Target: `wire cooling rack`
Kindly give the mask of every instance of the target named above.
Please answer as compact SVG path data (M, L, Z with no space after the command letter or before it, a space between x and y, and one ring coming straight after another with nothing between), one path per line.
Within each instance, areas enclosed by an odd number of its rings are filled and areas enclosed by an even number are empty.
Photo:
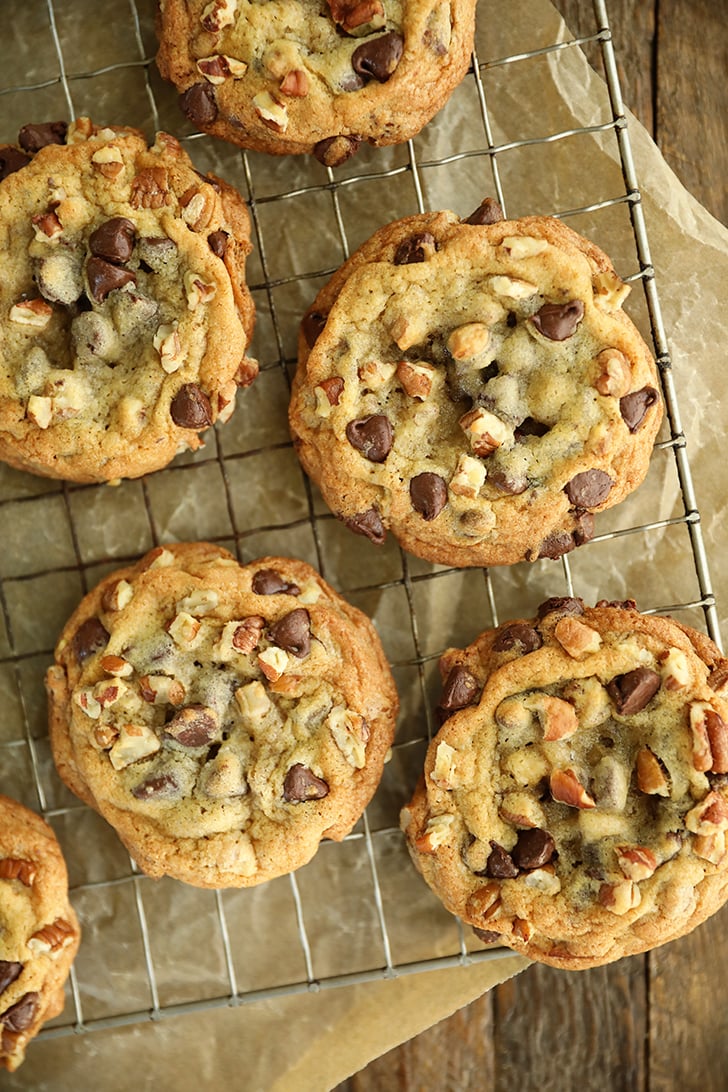
M449 105L419 137L396 149L365 150L337 172L297 159L276 160L242 152L188 130L154 68L153 0L114 4L113 50L103 32L104 12L70 0L27 0L3 59L2 115L29 121L88 113L102 121L168 129L181 135L198 167L216 169L240 188L249 203L255 249L249 276L258 311L257 349L262 373L229 424L214 434L204 450L147 479L116 488L60 485L4 469L0 475L0 517L5 545L0 560L0 692L6 716L0 729L0 788L47 816L69 859L72 898L84 925L84 941L69 982L71 1004L41 1035L58 1036L498 958L503 949L480 950L458 923L445 914L408 865L397 826L397 813L434 727L430 715L438 654L449 644L465 643L484 627L529 611L547 594L584 594L588 571L600 570L608 551L612 574L641 552L680 559L673 584L662 577L641 590L643 609L679 614L719 642L718 621L686 450L605 2L594 0L594 33L575 40L541 42L484 58L481 47L453 100L473 100L475 126L449 129ZM594 541L562 560L503 570L460 572L414 560L391 544L379 551L340 528L296 466L284 419L298 319L325 279L380 222L385 203L394 216L454 205L465 216L487 192L496 195L507 214L551 213L596 236L629 235L622 278L643 288L644 300L633 292L636 317L652 336L668 410L651 469L661 484L674 478L669 511L664 511L664 488L640 495L662 497L645 516L645 503L627 501L604 520ZM380 790L357 827L341 845L324 844L310 866L249 892L203 892L141 875L105 824L59 785L48 749L42 679L58 631L80 597L106 572L171 538L204 538L227 545L244 561L267 552L303 556L376 620L403 699L402 725ZM510 133L491 100L516 89L523 72L586 44L600 50L606 82L604 117L590 126ZM553 184L554 207L524 207L523 173L536 168L559 175L559 154L590 134L615 143L620 167L587 201L570 200L578 190ZM275 921L277 969L261 957L246 925L252 919ZM297 247L297 228L314 216L321 221L321 243ZM601 586L600 593L620 599L628 589ZM95 22L97 47L89 49Z

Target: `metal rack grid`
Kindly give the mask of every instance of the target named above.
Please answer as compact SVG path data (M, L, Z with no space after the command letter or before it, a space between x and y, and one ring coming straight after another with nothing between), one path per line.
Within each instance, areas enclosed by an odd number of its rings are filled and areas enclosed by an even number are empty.
M415 211L426 211L423 177L432 169L475 159L491 177L494 192L507 214L509 195L500 165L506 152L543 146L585 134L612 133L619 150L624 192L575 208L538 211L566 218L626 205L631 222L638 268L623 279L642 284L667 407L667 437L657 444L656 457L673 457L683 504L679 515L605 531L582 551L624 536L647 535L681 525L687 530L698 593L684 602L654 605L651 611L699 611L710 636L719 643L718 620L686 449L617 70L605 0L594 0L594 34L484 61L475 53L466 79L478 98L483 143L477 148L430 160L419 155L416 141L408 142L405 160L386 169L346 174L326 169L324 179L263 194L257 192L256 157L239 152L262 276L250 286L270 320L274 352L260 373L287 375L292 362L286 350L285 318L277 313L277 289L301 283L310 299L315 293L311 283L329 276L351 249L343 198L347 189L370 181L382 186L397 178L411 182ZM453 951L399 961L393 947L376 843L396 835L396 815L377 825L366 815L342 845L322 847L319 855L344 852L347 845L363 848L371 915L381 946L368 967L320 970L320 952L314 945L310 906L301 888L302 872L275 883L288 882L302 975L249 989L239 971L225 894L214 892L224 986L211 994L168 1004L158 983L157 945L161 942L150 924L150 881L129 861L126 874L71 885L74 902L91 892L105 899L122 890L138 936L147 978L148 1004L122 997L118 1011L89 1017L77 969L70 977L71 1007L41 1035L50 1037L173 1017L181 1013L227 1006L500 958L510 953L501 949L474 950L459 922ZM20 738L0 741L0 762L24 755L36 806L53 824L80 823L89 809L50 798L46 776L47 757L34 706L41 689L39 664L50 659L53 632L28 636L16 617L14 587L28 581L69 582L69 597L86 592L95 582L99 566L111 567L109 556L89 556L83 537L83 499L105 488L36 482L31 489L0 496L0 521L15 517L24 506L51 497L69 532L73 558L4 577L0 568L0 620L5 626L7 651L0 656L23 726ZM486 76L494 71L590 43L600 47L612 114L604 123L498 143L487 99ZM300 479L305 511L271 529L240 519L236 495L235 464L248 458L290 451L290 441L282 439L240 452L227 452L216 436L212 452L179 461L167 473L189 475L216 465L220 473L231 534L198 536L233 544L240 558L261 533L310 529L314 559L325 576L328 561L326 535L334 518L320 507L308 482ZM263 212L274 201L278 208L310 194L329 199L341 253L329 267L276 277ZM60 89L70 118L76 115L76 89L82 81L133 68L141 69L153 127L163 127L153 65L142 30L152 0L128 0L128 14L139 57L134 60L74 72L67 62L59 19L63 0L37 0L38 13L44 9L57 60L57 72L46 80L0 88L0 104L4 95ZM427 675L439 656L422 637L421 606L430 581L442 580L455 570L421 567L399 550L400 574L354 587L356 594L400 591L412 653L395 660L394 667L408 669L416 680L421 722L426 717L428 738L432 732ZM140 481L148 545L156 545L164 538L159 529L153 480ZM480 574L493 624L509 613L492 572ZM576 594L571 558L564 556L557 565L569 594ZM395 744L394 751L422 750L427 739L421 732ZM194 156L200 133L183 136ZM113 553L113 567L134 558ZM36 677L35 689L28 690L28 673Z

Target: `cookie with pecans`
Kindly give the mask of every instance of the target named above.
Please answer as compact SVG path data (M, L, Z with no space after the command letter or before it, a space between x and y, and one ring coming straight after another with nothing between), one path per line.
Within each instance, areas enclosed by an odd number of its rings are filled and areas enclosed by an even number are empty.
M431 561L458 566L492 566L561 555L593 537L595 514L618 503L643 481L663 412L655 363L645 343L621 307L628 291L601 250L553 218L535 217L505 222L497 204L489 198L465 221L449 211L410 217L380 229L338 270L317 297L302 323L290 421L298 456L335 514L355 531L380 544L389 529L409 552Z
M647 950L685 934L718 910L728 897L728 663L708 637L669 618L641 614L632 602L601 602L588 609L579 598L547 599L533 619L510 622L482 634L464 650L448 650L440 660L443 688L438 711L442 725L428 749L423 776L401 818L411 856L423 876L448 909L486 935L536 960L569 969L592 967Z
M351 157L363 141L377 146L400 143L417 134L443 105L467 71L473 44L475 0L282 0L262 5L243 0L166 0L160 6L157 26L160 43L157 61L161 74L178 88L182 111L198 129L250 149L275 154L313 153L322 164L335 167Z
M66 864L53 831L41 817L10 798L0 796L0 984L0 1066L12 1072L23 1062L27 1045L45 1022L60 1014L64 1006L64 985L79 945L80 931L75 913L69 902Z
M219 178L199 175L175 138L160 132L150 148L141 132L128 128L95 126L85 117L68 126L61 122L24 126L16 146L0 145L0 248L6 257L0 289L0 457L14 467L45 476L83 482L109 481L138 476L165 466L180 452L200 448L204 429L231 416L238 387L248 385L257 375L258 364L246 356L255 312L245 281L245 261L250 250L248 213L241 197Z
M267 558L242 566L225 550L203 542L154 549L135 565L110 575L82 601L61 635L48 676L51 743L57 768L66 785L113 826L141 868L150 876L168 875L200 887L247 887L299 868L313 857L322 838L341 840L354 826L377 787L392 739L398 703L393 681L374 627L368 618L337 595L309 565L297 560Z

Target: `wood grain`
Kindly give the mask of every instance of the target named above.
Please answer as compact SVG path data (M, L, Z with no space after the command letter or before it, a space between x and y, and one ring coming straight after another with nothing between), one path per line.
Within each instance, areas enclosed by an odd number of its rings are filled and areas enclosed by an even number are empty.
M335 1092L569 1092L635 1092L724 1092L728 1087L728 1017L724 984L728 979L727 911L722 912L691 935L644 956L621 961L609 967L571 974L536 965L460 1012L373 1062ZM610 0L609 9L624 100L655 138L670 166L699 201L723 222L728 224L728 0ZM586 0L557 0L556 4L576 36L594 33L593 6ZM592 64L601 73L599 47L586 48Z

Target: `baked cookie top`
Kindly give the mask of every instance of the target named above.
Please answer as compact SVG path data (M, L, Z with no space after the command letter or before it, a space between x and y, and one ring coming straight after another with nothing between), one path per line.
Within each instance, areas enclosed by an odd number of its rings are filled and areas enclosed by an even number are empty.
M631 602L585 608L580 600L565 597L542 603L536 619L511 622L483 634L465 650L450 650L442 657L443 693L439 710L444 723L428 749L423 778L401 818L410 851L425 879L452 912L529 957L567 969L594 966L649 949L686 933L718 909L728 896L728 663L707 637L668 618L641 615Z
M268 557L242 567L226 550L198 542L155 549L133 567L112 574L84 599L62 633L48 676L51 741L58 771L68 787L111 822L142 869L152 876L169 875L202 887L249 886L295 869L311 859L323 837L339 840L349 832L375 791L393 735L398 696L372 622L336 594L311 567L300 561Z
M167 465L177 453L201 446L200 431L232 414L237 387L253 381L258 365L244 355L252 333L254 308L244 280L245 259L250 250L248 213L238 193L217 178L199 175L175 138L160 132L151 148L138 130L115 127L98 128L84 117L67 126L63 123L24 126L17 146L0 146L0 248L5 256L0 292L0 457L12 465L42 475L86 482L135 477Z
M57 1016L64 1007L64 983L79 945L80 933L77 918L69 902L66 866L60 848L51 828L37 815L14 800L0 795L0 992L0 1065L13 1072L22 1062L28 1042L40 1029L43 1022Z
M167 0L159 8L158 27L160 46L157 61L162 75L178 87L183 111L199 129L246 147L274 154L313 152L321 162L334 167L350 157L364 139L377 146L402 142L417 133L441 107L467 70L473 42L475 0L275 0L265 3L234 0Z
M662 414L657 371L650 352L621 305L628 292L603 252L555 219L534 217L504 222L496 203L488 200L465 222L449 211L414 216L382 228L351 257L320 292L303 321L290 418L298 455L332 510L354 530L380 543L389 528L408 551L432 561L459 566L507 564L562 554L593 536L594 513L616 504L643 481Z

